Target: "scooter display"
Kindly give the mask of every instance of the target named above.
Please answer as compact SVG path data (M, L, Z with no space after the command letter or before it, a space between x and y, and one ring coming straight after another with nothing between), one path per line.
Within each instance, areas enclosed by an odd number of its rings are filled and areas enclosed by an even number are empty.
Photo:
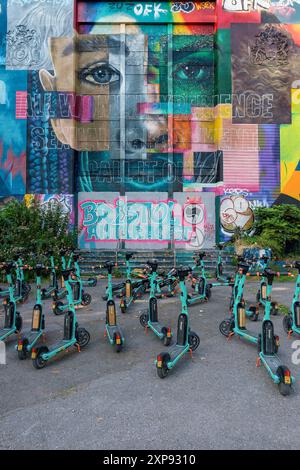
M65 314L64 321L64 331L62 340L59 341L48 347L44 345L32 348L31 356L33 365L36 369L41 369L45 367L48 361L64 351L68 350L74 346L77 348L78 352L88 344L90 340L90 334L86 329L78 326L73 298L73 291L69 278L72 271L70 269L62 271L67 291L68 306L68 310Z
M32 349L43 335L45 327L45 317L43 312L42 299L41 280L42 272L45 268L42 264L37 264L35 268L36 276L36 302L33 308L31 325L31 329L25 332L19 337L16 349L17 349L18 358L22 360L26 359L31 353Z
M110 344L115 348L116 352L120 352L124 346L125 340L123 333L117 322L116 307L115 303L113 299L112 286L112 273L115 263L111 261L106 261L103 268L107 269L108 275L108 297L106 305L106 315L105 334L108 339Z
M276 273L267 267L263 274L267 282L267 287L266 298L264 306L264 316L262 322L261 332L258 337L258 353L257 366L263 364L274 383L278 385L280 394L284 396L291 394L292 385L295 381L295 380L290 371L281 361L277 354L279 346L279 337L274 334L274 325L270 318L271 311L272 307L271 302L271 294L273 282Z
M211 284L207 282L204 259L207 253L203 252L199 252L194 258L196 264L195 268L192 272L191 282L192 288L195 291L192 293L187 295L187 301L188 305L192 305L199 302L208 301L211 296ZM195 270L200 267L200 274L195 274Z
M3 300L4 312L4 327L0 329L0 341L3 341L13 334L18 334L22 329L22 318L20 314L17 310L17 305L15 297L15 290L12 278L13 263L11 262L1 264L0 268L5 271L6 276L6 280L9 287L9 296Z
M294 333L300 335L300 261L296 261L291 267L293 267L298 270L298 274L296 280L294 293L290 312L284 316L283 321L283 327L285 332L290 336Z
M185 279L191 272L191 268L180 267L177 271L179 277L181 308L181 312L178 317L177 330L177 337L176 344L170 347L170 349L166 352L161 352L157 357L156 361L155 361L157 373L160 378L165 378L168 374L170 370L174 368L177 363L184 355L197 349L200 343L200 338L196 333L190 330L188 309L187 294Z
M155 294L156 293L157 273L158 264L156 260L146 262L150 269L150 294L148 306L147 310L141 313L140 318L140 322L142 326L148 330L149 329L161 340L166 347L171 343L172 339L172 335L171 328L161 325L158 319L158 301Z

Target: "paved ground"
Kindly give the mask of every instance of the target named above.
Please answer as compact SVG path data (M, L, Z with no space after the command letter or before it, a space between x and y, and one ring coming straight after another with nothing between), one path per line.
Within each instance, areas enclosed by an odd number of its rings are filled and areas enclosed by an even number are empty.
M165 348L153 334L146 336L138 320L138 311L146 306L146 300L137 302L130 313L119 316L126 336L126 350L117 355L103 337L105 304L100 298L105 281L96 287L89 290L93 297L92 305L78 312L79 323L91 332L91 343L82 353L71 352L50 363L42 370L34 370L31 360L18 361L14 348L15 337L7 343L7 365L0 367L0 449L232 449L274 449L299 449L300 422L299 399L300 366L291 365L292 341L287 339L282 329L282 317L274 318L276 331L281 337L280 354L284 363L290 367L298 381L291 397L282 397L264 369L255 367L256 348L236 338L229 342L219 333L218 326L228 310L229 288L215 288L209 303L190 307L192 329L201 336L201 344L193 358L185 357L165 380L158 379L153 362L157 354ZM61 333L64 318L53 316L48 300L45 305L47 333L47 344L51 344ZM179 305L179 299L164 299L159 302L161 320L175 328ZM274 298L287 306L291 301L293 284L278 283L274 288ZM29 329L33 294L28 303L20 307L24 320L24 329ZM253 301L256 284L251 282L246 298ZM250 323L250 329L257 329L261 325Z

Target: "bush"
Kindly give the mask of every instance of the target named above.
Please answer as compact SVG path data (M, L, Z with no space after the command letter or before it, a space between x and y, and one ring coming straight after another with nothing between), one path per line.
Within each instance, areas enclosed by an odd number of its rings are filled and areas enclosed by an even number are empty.
M26 260L30 258L30 253L40 255L44 252L51 249L54 253L57 259L59 255L59 250L63 247L74 247L76 240L76 235L75 231L71 230L69 224L69 214L64 212L62 208L59 204L47 204L42 206L38 201L34 201L29 205L24 202L13 200L7 204L0 212L0 260L12 259L16 252L21 251L25 256Z
M295 254L300 252L300 210L297 206L291 205L277 205L269 208L263 207L254 209L254 216L255 218L252 235L240 234L236 234L233 238L237 245L255 246L261 248L271 248L274 256L281 257L285 255Z

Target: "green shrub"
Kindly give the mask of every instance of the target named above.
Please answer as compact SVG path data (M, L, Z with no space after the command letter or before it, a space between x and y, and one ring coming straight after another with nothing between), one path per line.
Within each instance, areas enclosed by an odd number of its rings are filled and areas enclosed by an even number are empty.
M235 233L232 240L236 245L255 246L261 248L271 248L274 256L281 257L286 255L300 253L300 209L294 205L276 205L269 208L264 207L256 208L254 211L255 218L252 235L248 235L240 232Z
M0 260L11 259L18 250L24 253L26 260L30 259L30 254L33 253L39 255L48 250L53 250L56 257L58 259L59 251L62 247L74 247L76 240L76 233L69 227L69 214L64 212L62 208L59 204L47 204L42 206L39 202L35 201L30 205L14 200L6 205L0 212Z

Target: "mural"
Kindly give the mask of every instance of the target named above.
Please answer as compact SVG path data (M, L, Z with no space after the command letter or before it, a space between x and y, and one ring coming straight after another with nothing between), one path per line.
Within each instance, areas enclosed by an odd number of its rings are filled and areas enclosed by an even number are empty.
M184 2L114 2L59 0L0 0L0 196L2 202L32 194L46 203L62 203L79 229L79 247L89 249L141 248L191 250L213 246L217 240L229 238L237 227L251 233L254 207L285 203L300 204L300 151L298 139L300 120L300 2L280 0L227 0Z

